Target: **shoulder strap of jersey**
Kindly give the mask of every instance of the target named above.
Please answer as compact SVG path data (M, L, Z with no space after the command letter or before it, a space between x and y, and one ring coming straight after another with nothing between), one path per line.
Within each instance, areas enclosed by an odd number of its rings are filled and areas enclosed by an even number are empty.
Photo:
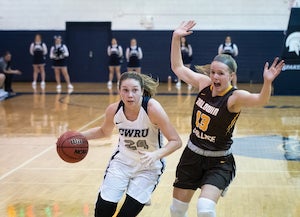
M147 113L148 113L147 109L148 103L150 99L150 97L148 96L144 96L142 102L142 106L146 112Z
M121 100L118 105L117 109L115 113L116 114L119 110L124 104L125 103Z

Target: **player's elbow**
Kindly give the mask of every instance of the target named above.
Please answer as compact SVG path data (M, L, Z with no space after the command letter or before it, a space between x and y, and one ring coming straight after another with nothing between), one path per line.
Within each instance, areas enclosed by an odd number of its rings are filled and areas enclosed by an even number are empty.
M179 136L176 140L175 147L176 150L181 148L182 146L182 141L180 137Z
M182 68L183 67L179 64L173 64L172 62L171 67L172 71L178 76L179 75Z
M111 131L105 130L101 127L98 132L98 138L107 138L111 136Z

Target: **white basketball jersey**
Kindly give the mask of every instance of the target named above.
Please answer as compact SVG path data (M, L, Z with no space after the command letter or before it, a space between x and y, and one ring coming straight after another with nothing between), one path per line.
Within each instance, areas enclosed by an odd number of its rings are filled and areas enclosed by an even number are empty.
M119 132L119 136L118 151L119 151L129 157L135 158L140 157L139 150L146 151L150 152L158 149L162 147L162 138L160 130L151 122L145 109L147 109L147 100L143 108L143 105L140 110L137 118L133 121L128 120L125 115L124 112L123 102L120 102L119 108L114 117L114 122Z

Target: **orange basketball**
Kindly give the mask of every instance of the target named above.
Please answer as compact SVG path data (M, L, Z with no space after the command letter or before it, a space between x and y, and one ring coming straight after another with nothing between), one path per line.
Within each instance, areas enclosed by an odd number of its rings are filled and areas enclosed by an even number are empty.
M57 152L61 159L69 163L75 163L80 161L84 159L86 156L88 152L89 144L88 146L88 141L81 133L74 131L67 131L59 137L56 143L57 147Z

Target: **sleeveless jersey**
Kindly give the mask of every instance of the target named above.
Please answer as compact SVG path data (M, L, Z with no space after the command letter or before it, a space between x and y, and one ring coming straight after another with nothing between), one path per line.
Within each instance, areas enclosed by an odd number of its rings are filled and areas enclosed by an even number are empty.
M129 50L129 61L127 65L127 67L140 67L140 60L139 56L140 56L139 48L137 45L136 47L132 48L134 47L130 47Z
M33 56L33 64L44 64L45 62L45 58L46 50L44 48L46 45L43 43L35 43L34 41L33 46L33 50L32 48Z
M236 89L232 87L228 90L221 96L217 96L213 97L212 92L211 86L208 86L201 91L198 95L195 101L194 106L191 127L192 125L192 131L190 135L190 139L193 144L203 149L208 150L215 151L228 150L233 142L232 139L232 133L234 129L235 124L239 116L240 112L236 113L232 113L228 111L227 105L228 99Z
M51 50L52 54L50 54L50 59L52 55L53 64L53 67L66 67L67 65L67 61L69 54L68 48L63 44L59 44L61 45L54 45Z
M108 47L107 51L108 49L109 61L109 65L112 66L117 66L121 64L122 53L121 53L120 49L122 49L121 46L117 45L112 45L114 46L108 46Z
M118 152L123 155L124 155L128 158L134 159L136 160L140 158L139 150L146 151L150 152L158 149L162 147L163 142L162 141L162 135L160 131L157 126L152 123L149 118L147 112L147 104L150 98L145 96L143 99L143 105L140 109L137 119L133 121L127 119L124 113L124 103L120 100L119 106L116 113L114 117L114 122L119 132Z
M224 43L223 46L223 52L221 53L231 55L233 58L234 56L234 51L235 53L233 43L228 44Z

